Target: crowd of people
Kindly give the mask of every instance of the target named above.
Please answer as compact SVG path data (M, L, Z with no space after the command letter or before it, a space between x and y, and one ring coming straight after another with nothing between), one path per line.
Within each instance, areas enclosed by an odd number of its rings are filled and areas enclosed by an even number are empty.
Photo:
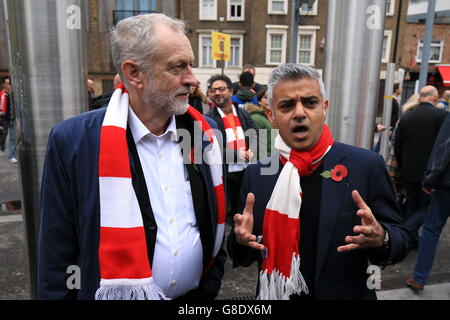
M418 105L405 112L393 126L391 154L396 159L396 173L390 176L382 157L377 153L335 141L325 122L330 107L322 79L314 68L300 64L282 64L273 70L266 85L255 83L255 66L245 65L237 83L224 74L211 75L204 94L192 70L194 55L182 21L158 14L136 16L119 21L111 32L112 55L117 72L114 91L97 98L90 96L90 111L57 124L50 132L43 173L40 205L41 219L39 245L38 298L43 299L173 299L178 301L214 299L220 290L226 258L231 258L234 267L258 264L258 284L255 290L259 299L376 299L375 291L367 285L369 263L384 266L400 262L408 253L422 222L433 236L443 225L448 209L448 154L450 150L446 112L433 107L437 102L435 88L425 87L420 92ZM67 286L68 267L78 265L81 275L79 286ZM419 260L422 250L429 252L438 240L422 234L419 241ZM400 209L393 187L406 194L406 211ZM424 213L430 199L419 193L424 180L426 192L432 193L428 214ZM424 263L413 280L423 285ZM225 240L225 224L231 224L231 232ZM440 218L428 218L436 211Z
M409 287L415 290L423 290L431 269L439 237L450 213L449 207L450 191L450 154L448 148L450 141L450 127L442 124L450 120L447 107L450 90L443 92L443 97L439 99L438 91L434 86L428 85L422 88L419 93L412 95L402 107L402 114L399 120L391 123L391 137L389 155L387 161L390 174L401 210L405 220L403 226L408 231L410 250L418 250L417 263L412 276L406 283ZM419 228L423 229L419 236Z

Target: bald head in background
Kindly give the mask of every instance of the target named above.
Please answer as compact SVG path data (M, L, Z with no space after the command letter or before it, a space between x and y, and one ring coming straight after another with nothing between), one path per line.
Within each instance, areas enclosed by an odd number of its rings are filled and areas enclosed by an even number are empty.
M433 86L429 85L424 87L420 90L419 99L419 103L426 102L430 103L434 106L437 104L438 100L438 90Z

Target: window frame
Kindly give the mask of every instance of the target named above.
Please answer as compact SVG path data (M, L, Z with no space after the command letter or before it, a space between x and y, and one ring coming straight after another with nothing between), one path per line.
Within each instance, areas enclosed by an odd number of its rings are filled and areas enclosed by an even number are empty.
M273 66L277 66L281 64L286 62L286 58L287 52L286 54L287 38L287 31L289 27L284 25L266 25L266 65ZM281 34L282 36L281 60L281 62L274 62L270 60L271 56L271 36L274 34Z
M245 0L239 0L241 3L241 17L231 17L231 1L233 0L227 0L227 20L230 21L245 21Z
M393 16L395 12L395 0L390 0L389 4L391 5L388 7L386 7L386 16Z
M271 15L287 15L288 13L288 1L286 0L268 0L268 9L267 13ZM284 2L284 6L283 11L272 11L272 2L275 1L280 1Z
M296 59L297 63L300 63L305 64L310 66L314 66L315 65L316 43L317 38L317 34L316 30L318 30L317 26L312 26L308 29L307 26L302 26L302 28L298 31L297 40L297 44ZM310 35L311 37L310 61L308 63L300 62L299 62L300 54L299 56L300 46L300 35Z
M205 32L199 33L198 36L198 68L205 69L212 68L216 68L216 60L212 58L212 42L211 31L208 32L210 33ZM212 61L212 65L204 65L203 62L203 43L202 39L204 38L209 38L211 41L211 46L210 57L209 57Z
M381 62L384 63L388 63L390 59L391 52L392 38L392 30L384 30L383 40L385 36L386 37L387 37L386 43L386 47L385 56L382 56L381 58Z
M209 17L205 17L204 15L203 8L203 2L206 0L199 0L199 20L206 21L216 21L217 19L217 0L213 0L214 4L214 16Z
M243 38L244 38L243 34L230 34L230 38L233 39L239 39L239 50L240 52L238 65L236 66L231 66L229 65L229 61L230 60L226 61L225 68L230 69L241 69L243 65L243 54L244 52L243 47L244 43ZM231 53L230 51L230 55L231 57ZM231 52L231 47L230 50Z
M305 11L301 9L301 5L300 8L300 15L305 16L316 16L318 11L318 1L320 0L315 0L313 4L312 10L310 11Z
M433 39L432 42L435 41L439 41L439 45L433 45L433 43L430 44L430 47L438 47L440 48L439 53L439 60L429 60L428 63L441 63L442 59L443 52L444 40ZM417 63L421 63L422 61L421 57L419 60L419 53L421 48L423 48L423 39L419 39L418 41L417 48L416 57L416 61Z

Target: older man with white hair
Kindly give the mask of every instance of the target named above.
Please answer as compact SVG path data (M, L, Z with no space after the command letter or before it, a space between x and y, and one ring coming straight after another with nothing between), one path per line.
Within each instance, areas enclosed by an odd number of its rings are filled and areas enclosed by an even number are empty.
M46 156L41 193L41 225L39 253L38 297L44 299L212 299L218 294L223 275L226 256L222 247L225 217L225 201L222 158L216 138L210 129L216 127L215 123L187 105L190 87L198 83L191 70L194 58L191 46L185 34L183 22L160 14L151 14L132 17L119 22L111 32L112 54L115 66L123 82L115 91L107 107L80 115L55 126L50 134ZM78 270L78 281L67 283L67 270ZM196 144L189 136L199 140ZM78 269L67 269L77 265Z

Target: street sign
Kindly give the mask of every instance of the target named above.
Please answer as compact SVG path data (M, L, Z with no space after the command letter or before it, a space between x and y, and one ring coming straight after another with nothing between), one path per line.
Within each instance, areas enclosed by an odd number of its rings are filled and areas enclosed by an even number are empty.
M212 43L212 59L217 60L230 60L230 35L213 31L212 33L211 31Z

